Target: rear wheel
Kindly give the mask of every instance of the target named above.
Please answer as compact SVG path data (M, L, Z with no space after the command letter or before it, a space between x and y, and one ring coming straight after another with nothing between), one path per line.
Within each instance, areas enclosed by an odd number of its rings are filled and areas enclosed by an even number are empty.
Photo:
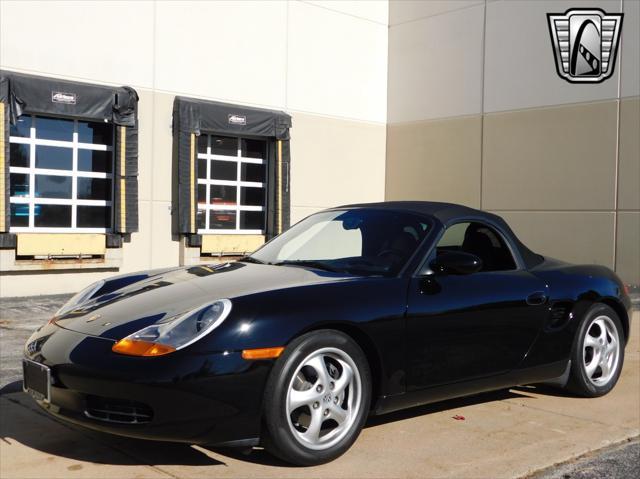
M596 304L588 311L581 323L574 341L572 356L571 376L567 386L569 390L584 397L597 397L608 393L616 384L620 375L624 359L624 333L620 319L613 309L603 304Z
M319 330L302 336L289 345L273 367L265 392L264 424L265 428L263 441L268 451L288 462L300 465L314 465L330 461L341 455L353 444L360 432L368 415L370 400L370 370L364 353L350 337L340 332L331 330Z

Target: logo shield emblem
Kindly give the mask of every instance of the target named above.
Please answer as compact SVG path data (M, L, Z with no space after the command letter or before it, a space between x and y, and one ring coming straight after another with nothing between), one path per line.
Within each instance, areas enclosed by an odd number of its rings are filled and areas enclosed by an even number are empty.
M562 14L547 14L557 71L560 77L572 83L599 83L610 77L614 70L622 22L623 14L608 14L598 9L571 9Z

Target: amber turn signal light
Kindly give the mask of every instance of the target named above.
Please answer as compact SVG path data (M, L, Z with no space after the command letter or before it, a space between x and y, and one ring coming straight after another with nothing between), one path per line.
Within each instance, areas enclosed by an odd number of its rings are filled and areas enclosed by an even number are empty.
M173 347L151 342L127 339L126 338L119 341L112 347L112 351L121 354L136 356L143 356L147 357L152 356L159 356L171 353L175 351Z
M265 348L242 350L242 358L246 360L274 359L280 356L284 349L284 347L274 347L270 348Z

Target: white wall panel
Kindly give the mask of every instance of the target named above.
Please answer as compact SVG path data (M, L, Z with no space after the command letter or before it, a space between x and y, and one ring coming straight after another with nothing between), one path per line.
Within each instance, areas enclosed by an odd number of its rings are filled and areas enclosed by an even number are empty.
M284 108L286 68L286 1L202 2L173 2L157 2L156 45L156 88L189 95L280 108Z
M364 19L387 25L389 16L389 3L384 0L308 0L306 3L341 12L350 15Z
M391 27L389 31L389 96L388 119L390 123L477 114L481 111L482 44L484 4L428 18Z
M142 1L93 1L89 2L61 1L44 1L40 2L22 1L2 1L0 5L0 67L8 69L27 70L31 72L83 79L104 83L126 84L147 87L152 86L153 58L153 3Z
M289 6L288 70L287 84L288 88L288 109L384 123L386 116L387 26L381 25L327 10L307 3L291 2Z
M551 1L525 0L527 1L497 1L487 3L485 70L485 112L491 112L616 98L618 91L618 80L620 72L620 57L618 56L613 76L601 84L571 84L557 75L546 13L563 13L570 8L600 8L609 13L620 12L621 0L603 1Z

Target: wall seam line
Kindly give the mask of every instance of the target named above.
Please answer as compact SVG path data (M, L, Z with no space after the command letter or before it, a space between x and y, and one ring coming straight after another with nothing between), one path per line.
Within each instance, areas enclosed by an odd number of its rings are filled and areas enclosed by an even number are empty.
M619 61L617 91L616 139L615 163L614 172L614 208L613 231L613 247L612 268L615 272L617 263L617 250L618 228L618 216L619 194L619 176L620 154L620 133L621 111L621 92L622 70L622 55L623 43L621 40L619 44L618 61ZM620 0L620 11L624 14L624 1Z
M485 71L486 49L486 38L487 16L487 0L484 1L483 19L482 46L481 86L481 107L480 120L481 118L480 127L480 170L479 179L480 183L479 188L479 208L483 209L483 187L484 151L484 132L485 110Z
M152 118L150 132L151 136L152 152L151 160L153 160L155 147L155 128L156 106L156 74L157 60L156 56L157 52L156 47L157 19L157 0L154 0L153 5L152 46L152 100L151 104ZM152 201L150 204L149 213L149 238L148 267L153 268L153 232L153 217L154 213L153 208L154 193L153 168L151 168L151 172L150 190L149 194ZM178 259L178 264L180 264L179 257Z
M388 25L384 23L378 21L363 17L353 14L338 10L322 5L317 4L304 0L298 0L299 2L308 6L319 8L329 11L333 13L350 17L363 21L365 21L376 25L383 26L387 27Z
M408 20L401 22L393 24L389 23L389 27L391 28L417 22L428 19L445 15L452 13L461 11L480 6L483 3L479 2L473 4L438 13L428 15L413 19ZM486 5L486 0L485 1L485 7ZM390 23L390 16L389 21Z

